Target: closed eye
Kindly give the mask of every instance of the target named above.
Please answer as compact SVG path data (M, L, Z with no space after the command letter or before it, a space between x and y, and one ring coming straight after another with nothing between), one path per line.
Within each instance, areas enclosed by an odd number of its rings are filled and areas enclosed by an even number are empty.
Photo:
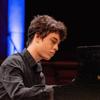
M57 40L51 39L52 44L56 44L57 42Z

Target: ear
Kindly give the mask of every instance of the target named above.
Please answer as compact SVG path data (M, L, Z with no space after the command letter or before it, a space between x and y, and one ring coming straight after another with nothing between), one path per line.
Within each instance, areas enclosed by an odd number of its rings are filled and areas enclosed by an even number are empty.
M35 33L35 38L41 38L40 33Z
M41 39L41 37L39 33L36 33L34 36L34 40L38 43Z

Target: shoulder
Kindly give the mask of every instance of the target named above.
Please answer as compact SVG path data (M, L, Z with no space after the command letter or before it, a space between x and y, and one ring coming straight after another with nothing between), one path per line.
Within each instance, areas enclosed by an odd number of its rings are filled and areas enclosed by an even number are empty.
M25 65L24 64L23 60L19 54L20 53L15 53L17 54L12 54L14 55L9 56L5 59L1 65L2 66L7 66L20 67L20 68Z

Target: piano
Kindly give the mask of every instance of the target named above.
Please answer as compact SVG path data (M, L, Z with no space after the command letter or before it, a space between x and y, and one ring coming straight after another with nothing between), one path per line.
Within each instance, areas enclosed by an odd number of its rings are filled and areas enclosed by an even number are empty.
M78 70L78 75L75 79L75 81L70 84L60 85L54 87L54 100L100 100L100 46L96 45L98 46L81 46L77 48L79 56L78 54L78 58L80 62L80 66Z

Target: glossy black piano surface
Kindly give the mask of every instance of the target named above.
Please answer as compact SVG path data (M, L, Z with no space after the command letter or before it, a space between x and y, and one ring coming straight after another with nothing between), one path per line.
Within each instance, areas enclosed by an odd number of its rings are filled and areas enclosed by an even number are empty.
M54 88L54 92L55 90L54 95L54 100L100 100L100 85L94 84L92 85L82 85L76 86L78 85L74 86L73 85L67 86L68 85L64 86L60 86L59 88L59 86Z
M54 87L54 100L100 100L100 77L98 79L98 76L100 76L100 50L100 46L81 46L79 47L78 48L78 55L79 53L78 57L80 64L78 72L78 76L76 77L74 82L70 85L68 85L58 86Z

